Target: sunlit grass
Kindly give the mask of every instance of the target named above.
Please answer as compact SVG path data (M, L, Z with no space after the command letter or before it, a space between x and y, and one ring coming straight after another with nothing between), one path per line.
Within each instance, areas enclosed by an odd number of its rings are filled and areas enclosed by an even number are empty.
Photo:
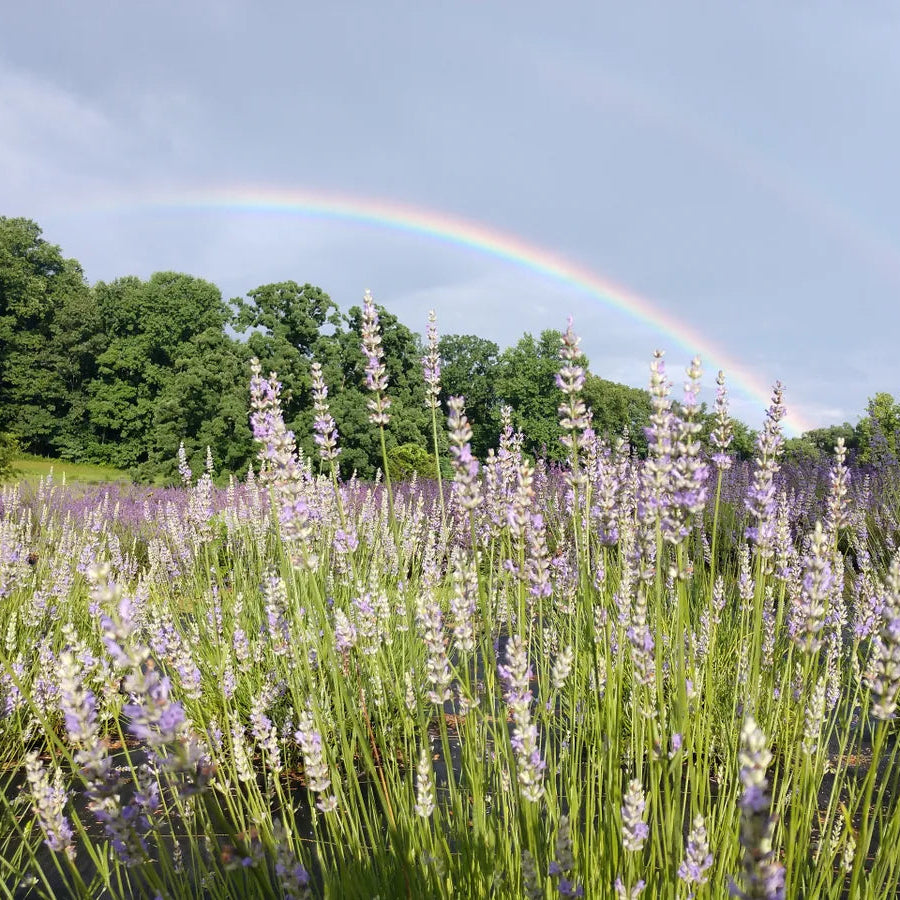
M132 479L127 472L111 467L93 464L77 463L56 459L34 456L21 456L12 462L12 472L9 481L23 480L34 483L52 473L54 480L59 482L89 484L100 484L112 482L127 483Z

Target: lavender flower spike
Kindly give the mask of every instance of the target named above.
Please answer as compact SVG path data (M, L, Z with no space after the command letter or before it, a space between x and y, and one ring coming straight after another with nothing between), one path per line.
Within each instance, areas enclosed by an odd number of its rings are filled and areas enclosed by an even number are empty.
M714 416L715 426L711 435L711 442L716 449L711 459L720 471L724 471L732 467L732 458L728 452L733 439L733 424L728 412L728 403L724 372L720 370L717 377L717 392Z
M537 728L531 721L531 705L533 697L529 687L530 672L525 645L521 637L515 634L510 640L507 649L507 665L498 665L498 673L506 688L505 699L511 710L514 726L511 742L517 761L518 777L523 798L536 803L544 794L543 774L546 764L540 755Z
M900 551L897 551L891 563L886 584L883 616L884 624L879 635L873 641L873 654L867 679L874 701L871 714L882 720L895 719L900 692Z
M436 408L440 394L441 362L435 312L431 309L428 314L427 339L427 351L422 359L424 380L426 384L426 407L431 408Z
M688 841L685 853L685 857L677 872L679 878L689 885L704 885L708 880L707 870L711 867L713 860L712 855L709 851L708 837L703 816L699 814L694 817L692 828L688 836Z
M72 829L63 811L68 798L65 791L59 784L51 784L37 751L30 751L26 757L25 766L27 779L31 794L34 811L45 837L46 844L53 852L64 852L73 860L75 855Z
M313 425L314 435L314 440L319 449L319 454L322 460L327 462L335 460L339 454L337 427L327 402L328 390L322 371L321 365L317 362L313 362L311 366L312 391L314 403L315 417Z
M390 406L390 400L385 394L388 384L379 324L379 316L370 291L366 290L364 297L361 328L362 334L362 351L366 359L365 369L366 379L366 387L376 395L368 401L370 423L380 426L385 426L391 421L387 411Z
M323 796L316 805L323 812L333 811L337 806L337 798L329 792L331 781L322 738L310 711L304 710L300 714L295 738L300 745L304 761L305 773L309 789Z
M622 823L622 834L623 846L626 851L637 852L641 850L649 834L649 827L644 820L646 805L645 795L640 781L634 779L630 782L621 807Z
M414 809L417 815L427 819L432 815L435 807L435 796L431 762L428 743L426 742L421 749L416 775L416 791L417 799Z
M479 481L479 462L473 455L471 449L472 430L465 413L464 400L462 396L448 398L448 404L450 411L448 422L451 458L455 472L455 488L461 507L465 510L472 511L481 504L481 489Z
M766 771L772 760L765 737L752 716L748 716L741 731L741 748L738 757L741 766L740 777L744 790L739 803L741 810L741 824L740 839L743 850L743 891L733 881L729 888L731 894L744 900L785 900L784 867L776 861L772 843L774 820L771 816Z
M776 531L776 499L775 476L779 469L778 459L783 444L780 423L784 417L783 390L780 383L776 383L773 389L772 402L767 414L765 424L757 440L757 454L752 483L745 502L753 523L747 530L747 537L756 547L757 552L762 560L770 560L773 554Z

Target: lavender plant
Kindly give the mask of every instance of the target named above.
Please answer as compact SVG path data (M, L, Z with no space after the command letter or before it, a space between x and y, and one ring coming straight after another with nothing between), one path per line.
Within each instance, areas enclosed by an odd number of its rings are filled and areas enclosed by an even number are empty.
M447 403L452 492L426 478L382 486L339 476L338 439L322 368L312 366L313 435L321 466L301 456L282 415L279 379L252 366L250 409L260 457L246 479L215 488L211 461L179 457L182 486L165 489L105 485L77 491L52 481L0 488L0 895L147 897L722 897L729 889L744 897L888 897L900 878L896 713L900 687L900 510L896 471L860 470L839 442L830 467L781 462L783 397L778 385L751 464L734 459L724 377L719 375L709 459L700 444L700 362L691 362L682 401L674 403L661 353L651 363L652 414L647 460L593 432L578 339L570 321L560 347L560 424L568 455L559 465L528 457L505 409L496 452L477 460L462 397ZM377 310L366 295L362 342L372 421L382 436L390 411ZM436 328L430 318L425 368L436 455L440 365Z

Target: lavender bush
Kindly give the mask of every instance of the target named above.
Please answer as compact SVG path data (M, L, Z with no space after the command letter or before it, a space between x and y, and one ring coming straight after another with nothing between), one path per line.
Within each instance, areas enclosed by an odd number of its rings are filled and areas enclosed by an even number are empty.
M0 896L361 898L484 897L886 897L900 880L900 818L896 721L900 682L900 506L896 471L852 468L839 442L829 469L781 465L784 394L777 384L752 464L733 460L724 376L719 375L712 457L704 458L697 436L700 360L692 361L677 405L661 353L651 361L652 414L646 461L597 435L580 393L585 378L571 321L561 341L558 386L566 465L528 459L506 411L498 450L482 462L474 457L464 397L440 410L440 363L433 317L424 364L434 431L445 415L454 479L380 485L341 480L334 462L341 449L321 368L313 367L317 460L302 458L282 417L277 376L254 369L250 404L260 460L242 482L214 488L212 459L196 481L183 457L181 489L11 485L0 492ZM390 386L382 361L377 313L367 297L363 335L371 422L381 431L389 416Z

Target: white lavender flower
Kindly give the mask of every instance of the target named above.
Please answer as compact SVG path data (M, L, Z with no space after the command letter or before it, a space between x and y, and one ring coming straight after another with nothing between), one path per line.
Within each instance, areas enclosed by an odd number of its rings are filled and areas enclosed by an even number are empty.
M517 774L523 798L536 803L544 794L543 774L546 764L540 753L537 728L531 719L532 694L529 688L530 672L525 645L520 635L512 635L507 646L507 665L498 665L498 673L506 688L505 698L512 714L514 726L511 742L517 761Z
M321 734L310 711L306 709L299 714L298 730L295 735L303 756L304 769L309 789L321 795L317 803L318 808L324 812L329 812L336 808L337 802L336 797L330 792L331 779Z
M867 672L867 682L873 697L872 714L882 720L895 719L900 692L900 550L894 555L889 569L884 600L883 625L879 633L873 640L873 649Z
M743 850L743 890L731 881L730 890L732 895L747 900L784 900L784 868L776 859L772 842L775 821L770 814L770 801L766 771L772 760L765 736L751 715L745 719L741 734L741 747L738 757L743 792L739 803L741 810L741 826L740 839Z
M552 685L555 690L562 690L571 673L574 662L574 649L570 646L566 646L559 654L554 662L551 675Z
M451 690L452 678L444 634L442 613L439 604L432 594L421 599L417 618L421 636L426 648L426 670L428 681L431 687L427 695L432 703L440 704L452 697Z
M624 850L632 852L637 852L641 850L649 834L649 827L644 820L646 805L645 795L640 781L634 779L629 782L628 789L623 799L623 804L621 808L622 824L622 839Z
M28 751L25 761L25 769L35 815L44 834L47 846L54 852L65 852L72 860L75 856L72 827L64 813L64 809L68 799L66 792L59 784L51 784L50 780L37 751Z
M421 748L416 775L416 802L414 809L417 815L423 818L429 818L433 813L435 806L435 798L433 776L429 748L426 742Z

